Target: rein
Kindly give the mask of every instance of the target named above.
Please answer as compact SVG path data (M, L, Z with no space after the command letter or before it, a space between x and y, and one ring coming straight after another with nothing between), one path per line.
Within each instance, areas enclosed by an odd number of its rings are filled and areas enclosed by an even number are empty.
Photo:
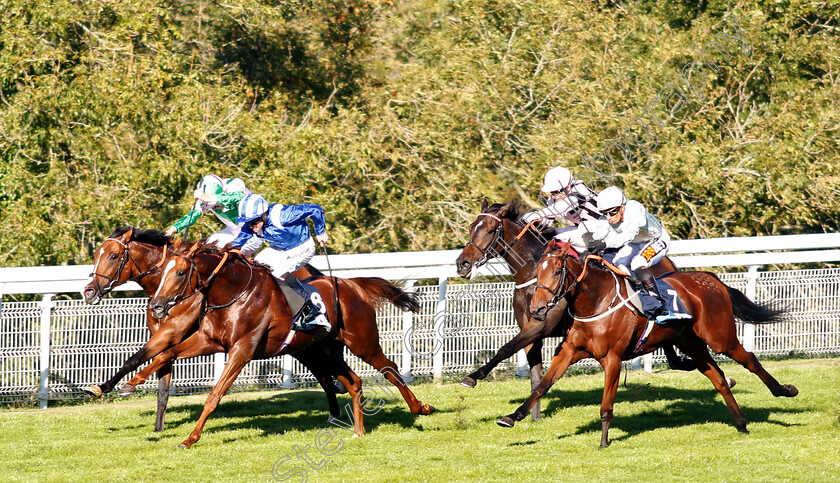
M172 255L177 256L186 260L190 263L190 267L187 278L188 282L184 286L180 294L175 295L167 304L172 306L195 295L203 290L207 289L230 257L230 252L225 252L217 265L206 280L202 280L201 274L198 270L195 263L194 258L195 253L199 245L197 244L185 255L173 252ZM231 301L224 304L217 305L209 303L209 299L205 299L208 309L216 309L229 307L238 301L247 291L250 287L253 281L253 266L249 263L245 263L249 268L249 279L248 283L243 290L238 293ZM186 293L194 272L196 276L197 282L192 292Z

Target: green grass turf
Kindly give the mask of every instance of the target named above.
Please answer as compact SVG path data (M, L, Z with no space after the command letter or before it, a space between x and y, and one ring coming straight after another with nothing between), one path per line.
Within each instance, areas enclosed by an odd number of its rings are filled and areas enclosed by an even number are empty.
M439 408L432 416L412 416L402 399L370 384L386 402L383 409L365 418L366 436L352 439L349 432L335 428L336 438L324 445L327 456L316 450L317 438L327 436L327 403L319 390L304 390L230 394L207 423L202 439L188 451L176 448L193 428L206 396L172 397L164 433L152 432L155 403L153 395L42 409L7 409L0 412L0 477L5 481L33 480L40 481L272 481L272 466L278 476L301 467L301 473L287 475L287 481L318 481L656 481L837 481L840 476L840 358L768 361L763 364L783 384L795 384L801 392L796 398L774 398L757 378L738 365L726 364L721 367L739 382L733 392L748 422L749 436L737 432L723 400L703 375L660 369L652 375L633 370L619 388L610 435L611 446L601 450L599 409L603 380L601 373L562 377L543 400L543 419L537 423L527 419L508 430L495 425L496 419L515 410L530 390L528 381L512 379L482 382L473 390L455 384L411 386L420 399ZM315 470L294 453L306 447ZM342 406L350 401L347 395L338 398Z

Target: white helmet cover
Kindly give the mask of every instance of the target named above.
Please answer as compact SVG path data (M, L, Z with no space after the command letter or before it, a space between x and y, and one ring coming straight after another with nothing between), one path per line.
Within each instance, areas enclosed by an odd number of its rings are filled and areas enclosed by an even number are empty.
M615 186L611 186L606 188L597 195L597 207L599 211L603 213L617 207L624 205L627 201L621 189Z
M573 181L573 177L570 171L566 168L558 166L558 167L553 168L546 173L541 191L547 193L564 190L570 187Z

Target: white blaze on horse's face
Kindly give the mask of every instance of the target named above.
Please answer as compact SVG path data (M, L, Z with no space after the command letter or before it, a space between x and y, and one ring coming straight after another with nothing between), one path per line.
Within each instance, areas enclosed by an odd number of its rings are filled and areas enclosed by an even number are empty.
M100 248L95 256L95 262L92 273L97 273L97 270L102 256L104 252L104 248L100 247ZM87 283L89 284L93 282L95 279L94 275L91 275L88 279Z
M167 264L162 275L160 285L157 290L153 298L157 298L166 280L168 274L176 264L175 260L170 260Z
M484 222L484 220L482 220L476 225L473 231L476 232L477 232L480 227L483 226Z
M548 262L547 260L543 262L542 269L545 270L548 268Z

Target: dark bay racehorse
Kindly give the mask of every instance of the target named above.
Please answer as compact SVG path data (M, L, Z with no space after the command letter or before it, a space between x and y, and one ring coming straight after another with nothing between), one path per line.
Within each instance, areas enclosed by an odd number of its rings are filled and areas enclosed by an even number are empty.
M533 404L559 379L571 364L587 357L594 357L602 366L606 374L601 409L602 432L601 447L608 445L608 430L613 417L613 407L618 385L621 361L636 356L634 347L647 325L647 319L626 305L610 307L617 295L624 299L628 295L623 285L616 283L615 274L588 260L585 264L569 254L569 246L557 246L551 242L537 268L537 288L529 306L535 318L545 318L552 303L565 299L574 317L574 321L554 356L549 369L529 398L513 413L500 419L497 424L507 427L524 418ZM793 397L799 393L793 385L780 385L761 365L753 354L745 350L736 336L735 317L754 323L772 323L780 320L784 312L751 302L743 293L722 283L716 275L710 272L686 271L669 274L664 278L672 285L693 318L653 328L642 353L650 352L667 344L674 344L693 359L699 371L709 378L726 403L740 432L747 433L746 422L734 398L723 373L709 353L708 349L733 359L758 376L775 396Z
M161 353L147 369L151 372L177 358L188 358L225 351L230 355L221 376L209 395L195 429L181 445L188 448L200 438L204 424L246 363L254 359L263 359L286 353L293 354L307 348L322 350L324 357L330 359L332 372L348 390L352 398L356 436L364 433L361 399L361 381L344 362L342 349L345 344L357 355L376 368L399 389L415 414L430 414L434 408L417 400L401 378L395 364L385 357L379 345L376 324L376 305L387 301L404 310L417 311L420 307L414 297L387 281L377 277L361 277L349 279L322 277L309 281L320 292L329 317L334 323L330 333L318 337L298 332L289 341L292 315L274 278L266 267L253 264L239 255L222 252L212 246L194 247L187 254L173 253L166 262L161 283L149 301L149 307L155 317L164 317L170 309L201 294L211 309L206 312L198 330L178 345Z
M528 228L520 221L521 213L517 201L490 205L484 200L479 215L469 227L470 239L456 261L457 273L464 278L470 278L472 273L492 258L501 257L507 262L516 284L513 299L514 316L520 331L515 337L501 347L493 358L480 368L464 378L461 384L473 388L478 380L482 380L502 361L512 356L521 349L525 350L530 370L532 390L536 388L542 377L542 353L543 339L554 336L563 337L572 322L565 309L565 302L561 301L541 319L531 318L528 307L534 288L528 283L535 279L535 266L542 256L549 241L553 239L554 230L542 231L532 228ZM694 366L689 359L681 359L670 345L662 347L672 369L693 370ZM677 269L667 257L651 269L655 277ZM532 407L532 419L537 420L540 416L539 401Z

